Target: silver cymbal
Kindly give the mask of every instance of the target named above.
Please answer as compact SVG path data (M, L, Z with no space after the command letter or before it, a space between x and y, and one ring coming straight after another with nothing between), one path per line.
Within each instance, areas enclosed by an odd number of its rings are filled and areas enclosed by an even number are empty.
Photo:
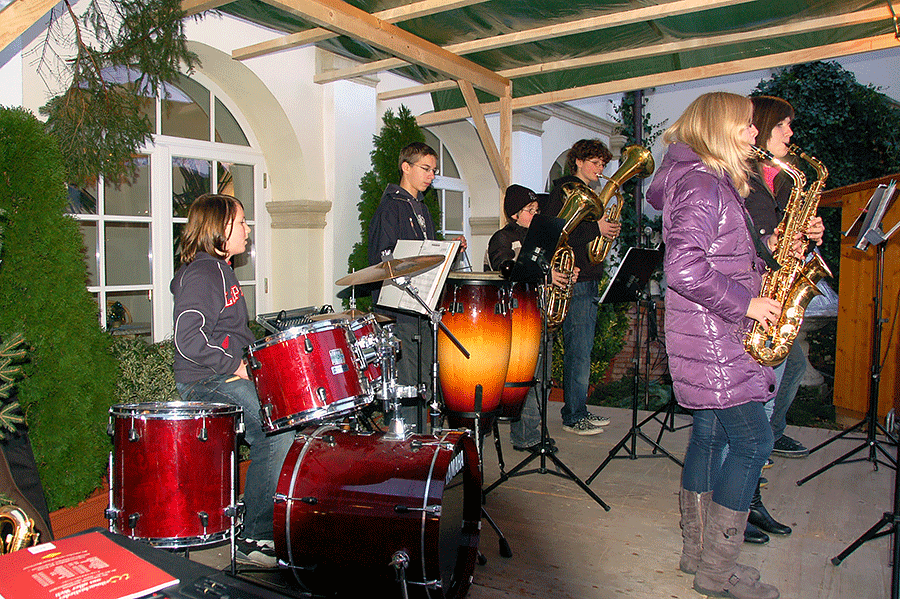
M377 282L404 276L411 277L426 272L444 260L444 256L438 254L411 257L388 260L347 275L336 281L335 285L342 286L358 285Z

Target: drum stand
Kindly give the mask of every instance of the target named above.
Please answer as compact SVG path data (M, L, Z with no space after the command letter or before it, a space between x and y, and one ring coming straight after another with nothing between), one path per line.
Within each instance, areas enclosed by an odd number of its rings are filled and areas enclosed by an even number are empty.
M543 355L540 362L542 375L539 382L541 398L540 404L541 422L541 438L538 449L525 458L507 473L501 472L500 478L485 489L485 495L504 482L515 476L522 476L534 473L545 474L551 474L574 481L577 485L605 510L609 511L610 507L556 455L555 449L549 437L546 419L550 389L550 373L552 361L552 337L549 332L546 311L542 309L543 322L541 344ZM540 458L540 467L525 471L522 470L536 458ZM548 470L546 462L549 457L558 470Z

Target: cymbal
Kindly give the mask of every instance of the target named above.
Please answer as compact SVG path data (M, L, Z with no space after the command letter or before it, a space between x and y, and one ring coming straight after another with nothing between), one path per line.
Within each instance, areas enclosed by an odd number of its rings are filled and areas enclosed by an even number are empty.
M354 308L346 311L333 313L327 313L310 316L308 320L315 321L325 321L335 319L344 319L353 320L370 314L374 316L376 322L381 324L390 322L394 322L395 319L382 314L365 312Z
M444 256L439 254L434 254L405 258L393 259L373 265L345 276L334 283L339 286L358 285L368 283L372 283L403 276L413 276L429 270L444 260Z

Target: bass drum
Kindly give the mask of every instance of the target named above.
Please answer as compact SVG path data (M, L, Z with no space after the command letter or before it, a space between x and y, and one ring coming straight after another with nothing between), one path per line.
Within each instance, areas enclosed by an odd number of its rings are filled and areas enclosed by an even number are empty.
M274 536L276 552L281 561L291 567L300 583L311 589L345 590L369 596L388 596L399 591L394 564L405 556L408 560L405 576L411 594L432 598L456 599L465 596L473 575L480 533L481 505L481 478L475 444L466 431L443 431L440 436L415 435L403 440L388 439L383 432L363 433L350 432L325 424L310 434L299 434L288 453L280 474L274 508Z
M519 420L528 391L535 385L534 375L538 360L541 340L542 318L537 297L538 292L536 286L519 282L513 283L510 304L512 325L509 364L507 371L506 380L501 396L498 418L502 420Z

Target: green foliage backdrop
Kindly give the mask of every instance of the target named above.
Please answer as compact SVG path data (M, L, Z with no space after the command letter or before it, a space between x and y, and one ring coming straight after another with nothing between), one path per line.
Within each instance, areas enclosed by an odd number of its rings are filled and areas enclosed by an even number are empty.
M360 182L361 198L358 203L361 240L355 244L348 260L349 272L358 271L368 266L368 237L369 225L386 186L391 183L400 184L400 172L398 168L398 158L401 149L412 142L424 142L424 136L415 119L407 107L401 105L396 116L391 110L387 110L383 118L383 125L379 135L373 137L373 149L370 153L372 169L364 174ZM435 191L430 187L425 194L425 202L432 216L437 231L439 228L441 214ZM357 297L358 307L362 310L368 310L371 304L371 297ZM370 292L364 289L358 289L357 295Z
M750 95L769 95L782 98L790 102L796 113L792 125L792 141L806 152L822 161L829 170L828 190L900 172L900 109L873 85L861 85L852 74L835 62L814 62L785 68L770 79L760 82ZM822 208L819 212L826 224L826 234L822 248L823 254L837 279L840 254L840 208ZM807 181L815 180L814 171L807 169Z
M67 199L62 156L54 140L32 114L20 109L0 108L0 207L8 213L3 261L0 271L0 336L19 330L25 335L30 361L24 365L24 377L19 386L19 400L25 413L50 510L81 501L96 488L104 473L110 442L105 432L108 407L113 401L117 365L108 351L109 338L98 326L96 302L86 290L87 279L82 238L75 222L64 215Z

